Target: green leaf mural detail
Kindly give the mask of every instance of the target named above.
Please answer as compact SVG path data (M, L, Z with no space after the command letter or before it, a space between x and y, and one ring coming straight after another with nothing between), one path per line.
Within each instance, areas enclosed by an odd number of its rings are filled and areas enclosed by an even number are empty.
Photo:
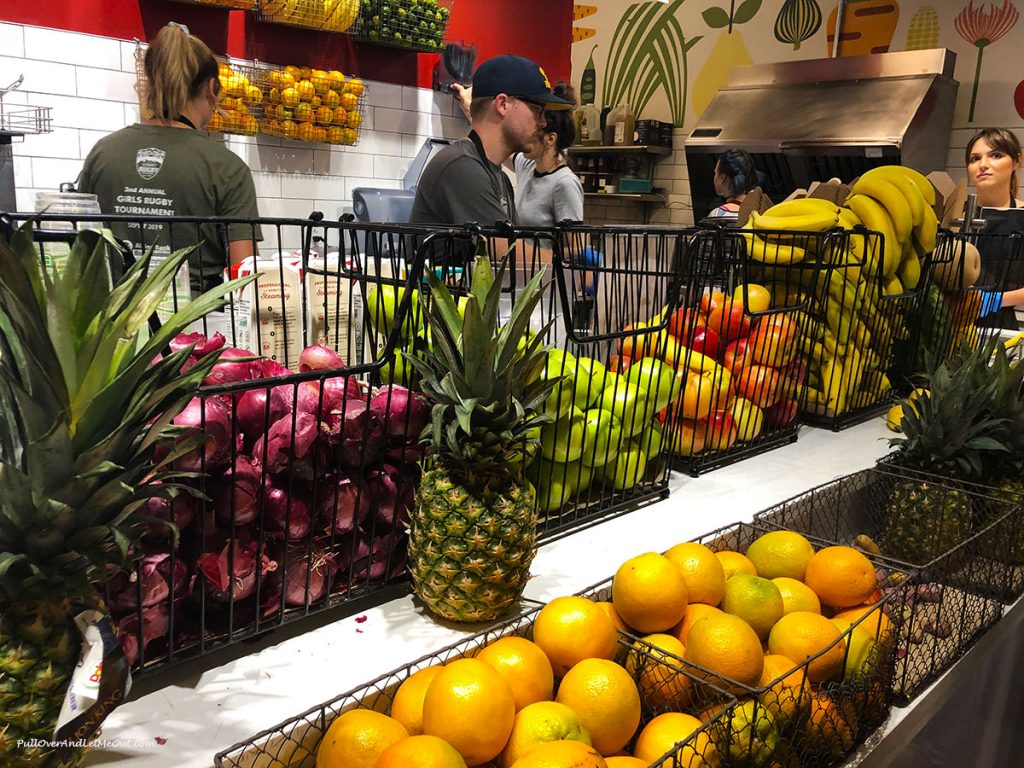
M619 22L613 35L605 69L602 93L604 106L614 106L624 101L629 103L635 114L641 114L660 87L664 89L674 125L682 127L685 115L688 76L687 53L702 37L697 36L687 40L675 13L686 0L674 0L669 3L636 3L628 7Z
M779 42L792 45L794 51L799 49L802 43L812 37L820 29L822 18L821 10L815 0L785 0L775 21L774 32L775 37Z
M742 24L751 20L757 13L761 6L763 0L745 0L732 16L732 24Z
M723 28L729 25L730 19L729 13L720 7L711 7L702 12L702 17L709 28L718 29Z

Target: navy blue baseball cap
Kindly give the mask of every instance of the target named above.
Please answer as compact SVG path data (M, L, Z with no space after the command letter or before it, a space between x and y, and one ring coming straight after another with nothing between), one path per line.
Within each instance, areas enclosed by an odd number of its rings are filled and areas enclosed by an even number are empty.
M532 61L523 57L512 55L503 55L484 61L473 74L472 91L473 98L484 97L495 97L503 93L510 96L543 104L547 110L564 110L574 107L571 103L557 96L552 92L550 82L541 67Z

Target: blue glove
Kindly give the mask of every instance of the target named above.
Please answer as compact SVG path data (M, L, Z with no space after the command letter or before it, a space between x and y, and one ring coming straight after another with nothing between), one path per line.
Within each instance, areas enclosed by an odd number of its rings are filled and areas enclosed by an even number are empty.
M581 251L581 260L586 266L600 267L603 261L603 257L600 251L593 247L587 246ZM593 272L593 280L586 285L585 289L585 293L592 295L596 294L597 283L598 279L598 271Z
M1002 307L1002 292L996 291L979 291L982 300L979 318L995 313Z

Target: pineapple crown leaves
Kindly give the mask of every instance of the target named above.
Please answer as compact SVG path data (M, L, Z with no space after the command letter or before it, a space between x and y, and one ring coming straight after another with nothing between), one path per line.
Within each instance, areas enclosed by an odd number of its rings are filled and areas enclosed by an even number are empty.
M150 496L175 492L156 483L166 462L152 463L154 447L172 419L186 405L217 360L217 354L207 355L183 373L191 348L161 356L171 339L187 326L224 303L224 296L250 279L223 284L186 305L146 340L140 334L192 249L177 251L150 272L148 255L134 265L113 285L106 250L117 245L108 235L86 229L77 236L62 273L44 270L28 224L0 242L0 403L7 417L0 421L0 592L7 595L88 594L107 563L121 561L134 544L132 515Z
M1000 363L994 344L986 343L975 349L964 347L948 361L941 363L927 374L928 393L905 403L901 428L905 436L889 440L890 445L898 447L898 464L936 474L949 475L962 480L979 481L991 473L993 466L1008 454L1010 420L1003 414L1003 404L1012 385L1009 376L1011 368ZM990 364L995 354L996 364Z
M462 314L448 287L431 271L425 272L431 298L428 315L433 347L419 357L402 353L422 376L422 390L432 405L431 419L422 436L448 464L473 476L504 478L517 471L518 462L539 439L528 431L551 420L540 408L559 381L542 379L547 359L547 347L542 341L551 324L526 340L531 315L544 294L543 270L534 275L515 300L508 324L498 328L499 304L508 258L503 259L495 274L486 253L478 254L474 262L469 291Z

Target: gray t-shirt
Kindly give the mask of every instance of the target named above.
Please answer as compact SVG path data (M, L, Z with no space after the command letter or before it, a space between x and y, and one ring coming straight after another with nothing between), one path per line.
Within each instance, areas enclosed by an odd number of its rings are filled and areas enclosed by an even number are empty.
M96 193L103 214L133 216L198 216L253 220L258 214L254 185L249 167L222 143L199 131L165 126L136 124L100 139L86 158L78 186L80 191ZM144 228L126 222L111 227L118 238L130 241L137 256L155 245L154 254L161 255L203 241L200 251L189 256L193 291L203 290L218 282L228 264L227 243L239 240L261 240L259 226L235 222L227 226L180 224L172 226L149 224Z
M512 184L500 166L488 161L476 132L471 132L468 138L456 141L443 149L429 162L420 179L410 215L410 224L464 225L473 221L487 228L500 221L518 222Z
M514 165L517 179L516 203L520 224L531 227L550 227L564 220L583 222L584 193L581 182L574 172L566 165L545 173L537 173L535 162L526 158L521 152L514 155Z

